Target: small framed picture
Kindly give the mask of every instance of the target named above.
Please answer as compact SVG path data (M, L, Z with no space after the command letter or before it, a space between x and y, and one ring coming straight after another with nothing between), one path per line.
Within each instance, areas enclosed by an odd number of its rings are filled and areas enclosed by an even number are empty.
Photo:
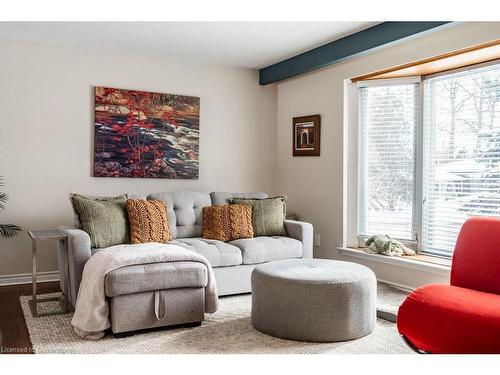
M298 117L293 118L293 131L292 146L293 156L320 156L320 125L321 119L320 115L312 115L308 116Z

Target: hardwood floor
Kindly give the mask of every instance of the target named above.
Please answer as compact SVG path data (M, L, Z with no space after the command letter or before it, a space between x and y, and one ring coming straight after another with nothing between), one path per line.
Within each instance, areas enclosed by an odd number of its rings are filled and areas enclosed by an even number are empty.
M19 298L22 295L31 295L32 291L32 284L23 284L21 285L16 285L0 287L0 354L33 354L32 350L32 346L20 303ZM46 282L37 284L37 294L42 294L60 291L59 282Z

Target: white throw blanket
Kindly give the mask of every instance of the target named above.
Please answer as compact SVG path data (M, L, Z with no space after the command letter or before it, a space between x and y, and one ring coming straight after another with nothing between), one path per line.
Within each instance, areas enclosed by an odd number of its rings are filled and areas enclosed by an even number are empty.
M76 334L83 338L97 340L104 336L104 330L110 327L109 308L105 293L105 278L108 273L119 268L132 265L167 262L190 261L202 263L206 265L208 273L208 283L205 289L205 312L210 313L216 312L218 305L218 297L215 278L211 267L206 258L192 251L176 245L156 243L147 243L140 246L134 245L118 245L99 251L90 258L85 265L79 290L74 315L71 322Z

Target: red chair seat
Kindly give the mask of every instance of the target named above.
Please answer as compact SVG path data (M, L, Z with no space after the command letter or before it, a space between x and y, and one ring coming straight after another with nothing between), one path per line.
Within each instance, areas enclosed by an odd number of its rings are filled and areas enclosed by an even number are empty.
M432 284L417 289L411 293L401 306L398 313L397 325L399 332L403 335L416 347L429 353L500 353L500 294L487 293L455 286Z

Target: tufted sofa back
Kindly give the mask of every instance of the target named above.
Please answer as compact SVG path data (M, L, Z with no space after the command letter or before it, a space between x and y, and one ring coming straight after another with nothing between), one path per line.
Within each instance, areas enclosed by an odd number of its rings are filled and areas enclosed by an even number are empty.
M229 204L232 198L268 198L267 194L262 192L248 193L224 192L214 192L210 193L206 192L176 191L178 192L172 192L152 193L147 196L148 200L156 199L161 200L166 203L170 230L173 238L182 238L201 237L202 233L203 215L202 211L204 206Z
M173 238L181 238L202 237L202 213L203 207L213 205L221 205L230 203L230 200L234 198L253 198L260 199L269 197L266 193L260 192L247 193L227 192L205 192L178 191L174 192L162 192L149 194L146 199L151 200L160 200L166 203L170 230ZM144 196L135 194L127 194L130 199L145 199ZM80 224L75 214L75 226L80 229Z
M166 203L170 230L173 238L179 238L200 237L202 234L202 211L203 207L211 205L211 200L208 192L176 191L178 192L172 192L152 193L147 196L147 200L160 200Z
M211 192L210 194L212 205L221 205L230 204L232 199L238 198L259 199L263 199L268 198L268 194L261 192L240 193L232 192Z

